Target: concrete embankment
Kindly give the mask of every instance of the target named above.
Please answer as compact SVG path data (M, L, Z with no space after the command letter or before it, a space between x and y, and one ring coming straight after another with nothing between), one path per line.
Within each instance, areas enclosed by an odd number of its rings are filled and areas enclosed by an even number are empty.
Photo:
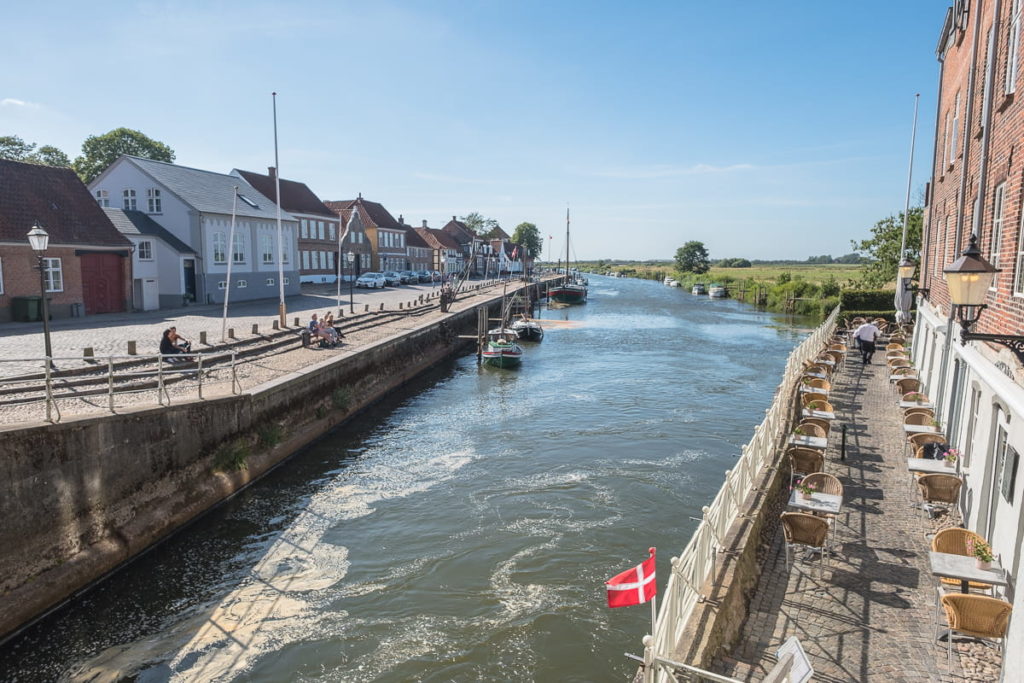
M501 297L495 297L442 319L362 348L356 352L333 357L234 396L190 402L0 431L0 562L0 640L249 484L302 447L441 360L466 349L473 343L458 336L475 331L480 306L496 310Z

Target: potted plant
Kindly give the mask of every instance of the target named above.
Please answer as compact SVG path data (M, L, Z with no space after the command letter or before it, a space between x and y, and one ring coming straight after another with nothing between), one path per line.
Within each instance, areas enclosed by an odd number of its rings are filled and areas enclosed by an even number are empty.
M970 537L966 542L968 554L975 558L977 568L982 569L990 569L994 558L991 547L988 543L982 540L976 540Z
M918 392L911 392L904 395L904 401L911 401L919 404L922 403L927 402L927 396L922 393Z
M951 449L943 453L943 457L944 463L946 467L951 468L955 467L959 456L959 451L956 449Z
M795 487L798 492L801 499L806 500L811 500L813 494L817 489L812 485L807 484L803 478L796 483Z
M794 433L799 436L804 436L805 432L802 427L798 425L794 430Z
M824 409L824 402L816 400L812 401L808 404L808 409L812 411L818 411Z
M937 419L932 419L931 422L931 426L932 426L937 429L941 427L940 423Z

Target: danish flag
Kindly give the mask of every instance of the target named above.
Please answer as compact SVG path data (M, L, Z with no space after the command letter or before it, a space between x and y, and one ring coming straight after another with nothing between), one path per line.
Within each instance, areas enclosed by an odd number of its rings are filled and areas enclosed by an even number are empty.
M656 594L655 567L655 548L651 547L649 551L649 557L637 566L613 577L606 582L608 606L614 608L641 604L652 600Z

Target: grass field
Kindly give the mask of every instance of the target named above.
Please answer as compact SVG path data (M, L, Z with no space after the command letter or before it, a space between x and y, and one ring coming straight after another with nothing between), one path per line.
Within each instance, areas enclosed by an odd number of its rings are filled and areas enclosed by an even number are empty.
M856 287L863 265L835 264L756 265L749 268L723 268L713 267L710 272L702 275L682 274L676 271L672 262L643 264L609 264L604 268L619 271L633 271L636 277L659 280L667 276L675 277L682 282L690 282L699 281L707 283L718 281L728 282L751 281L762 283L775 283L783 273L788 273L793 278L819 285L834 278L841 288ZM579 267L583 270L601 272L596 263L580 263Z

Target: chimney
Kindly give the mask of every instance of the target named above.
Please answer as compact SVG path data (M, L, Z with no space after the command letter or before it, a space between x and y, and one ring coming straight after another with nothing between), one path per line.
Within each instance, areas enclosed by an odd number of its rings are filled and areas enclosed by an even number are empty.
M456 221L457 219L457 218L454 214L452 217L452 221Z
M270 166L269 168L268 166L268 174L271 179L274 179L276 175L276 169L274 166Z
M427 221L428 220L424 219L422 221L422 226L424 229L428 228Z
M402 214L400 214L398 218L398 222L402 225L404 225L404 218Z

